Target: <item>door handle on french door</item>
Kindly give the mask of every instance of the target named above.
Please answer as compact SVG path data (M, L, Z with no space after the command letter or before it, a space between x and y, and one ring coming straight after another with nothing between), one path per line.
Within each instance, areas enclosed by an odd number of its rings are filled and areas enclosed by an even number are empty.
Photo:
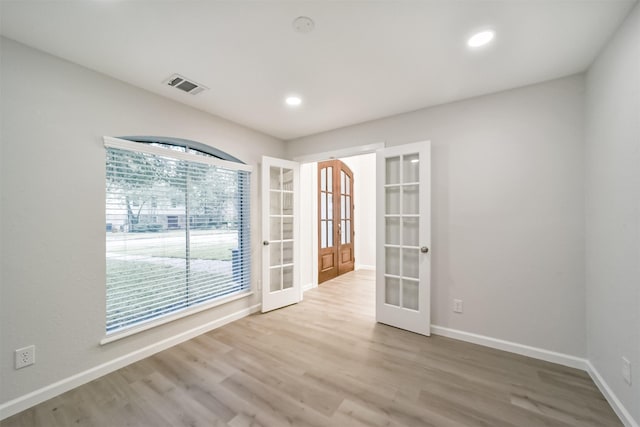
M424 247L420 247L422 248L420 249L422 253L427 253L429 250L429 248L425 246L422 246Z
M269 245L269 241L265 240L264 239L263 244L264 246L268 246Z

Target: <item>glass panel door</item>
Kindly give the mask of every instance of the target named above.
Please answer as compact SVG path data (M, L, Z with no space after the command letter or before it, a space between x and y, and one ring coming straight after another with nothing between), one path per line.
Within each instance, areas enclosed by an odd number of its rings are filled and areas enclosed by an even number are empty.
M353 188L354 179L353 172L341 159L318 162L318 284L355 269L354 245Z
M429 142L387 148L378 153L377 179L378 205L377 211L378 233L378 259L376 287L376 315L378 321L429 336L429 285L430 257L429 253L430 229L430 208L429 203L430 193L429 165L430 161Z
M263 291L263 312L267 311L297 302L301 299L300 285L297 279L297 269L295 265L297 246L297 228L298 196L297 191L299 172L299 168L297 163L279 159L264 157L262 166L263 186Z

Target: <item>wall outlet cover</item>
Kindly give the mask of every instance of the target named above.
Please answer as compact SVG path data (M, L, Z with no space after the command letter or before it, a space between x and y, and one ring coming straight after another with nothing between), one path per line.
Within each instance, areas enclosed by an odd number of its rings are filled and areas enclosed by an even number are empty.
M15 350L15 369L19 369L35 364L35 346L31 345L20 349Z

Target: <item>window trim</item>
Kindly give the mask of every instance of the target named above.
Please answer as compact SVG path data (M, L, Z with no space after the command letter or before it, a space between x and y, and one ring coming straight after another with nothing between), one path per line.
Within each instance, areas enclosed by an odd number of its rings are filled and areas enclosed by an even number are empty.
M216 166L234 170L240 170L249 172L253 172L253 167L236 161L224 160L214 157L199 156L188 152L171 151L170 157L177 159ZM135 151L158 156L165 157L169 156L167 149L153 146L143 143L134 142L117 138L104 136L104 146L108 148L125 149L123 150ZM153 141L157 143L162 141Z
M113 148L139 152L193 162L216 166L228 169L244 171L252 173L255 168L221 151L197 142L175 138L157 137L117 137L103 136L104 148ZM217 299L206 301L158 318L121 330L110 333L105 331L104 337L98 342L101 346L192 315L209 309L252 296L254 292L254 284L250 279L249 287L246 291ZM168 154L166 148L149 145L153 143L169 144L197 150L215 157L202 156L187 152L173 151Z
M168 137L146 136L122 136L116 138L123 140L142 143L157 143L178 146L196 150L210 155L223 160L244 164L244 162L231 155L220 150L202 143L195 141L180 138Z

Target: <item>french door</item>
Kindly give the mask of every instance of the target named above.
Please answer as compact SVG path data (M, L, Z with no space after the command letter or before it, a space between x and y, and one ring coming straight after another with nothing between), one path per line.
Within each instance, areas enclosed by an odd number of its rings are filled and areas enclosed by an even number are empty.
M377 238L376 251L376 321L424 335L430 335L430 153L430 141L381 149L377 154L376 177L377 196L376 223Z
M298 270L300 261L298 257L299 211L299 163L268 157L262 157L262 230L263 234L262 249L262 312L268 311L299 302L302 296Z
M340 160L333 160L318 163L318 284L337 276L353 270L355 262L354 253L354 236L355 238L353 215L354 206L353 199L354 179L352 170Z

